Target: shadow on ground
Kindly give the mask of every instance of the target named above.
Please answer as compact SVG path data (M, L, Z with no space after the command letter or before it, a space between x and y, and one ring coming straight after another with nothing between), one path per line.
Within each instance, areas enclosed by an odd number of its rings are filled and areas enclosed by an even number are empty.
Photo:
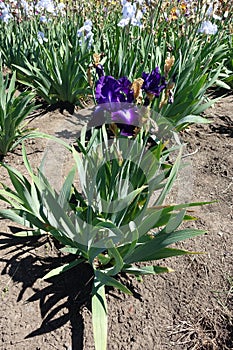
M0 248L9 251L0 258L0 261L6 263L1 275L8 274L14 283L20 283L22 286L18 296L17 301L21 301L28 287L35 293L25 301L28 303L39 302L40 310L42 321L40 328L36 329L26 336L25 339L33 337L53 331L70 321L72 331L72 350L79 350L83 348L83 342L84 324L81 311L84 306L90 310L90 301L93 277L93 272L90 265L83 263L57 276L51 278L42 284L42 288L35 287L36 282L52 269L74 260L74 256L70 255L66 256L62 255L57 249L56 256L41 256L40 253L47 245L52 244L47 236L25 238L17 237L12 234L0 232Z

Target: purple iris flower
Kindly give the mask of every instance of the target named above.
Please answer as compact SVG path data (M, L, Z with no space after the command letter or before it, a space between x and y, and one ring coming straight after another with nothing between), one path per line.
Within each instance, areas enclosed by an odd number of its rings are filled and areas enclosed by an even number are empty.
M131 103L124 103L118 102L114 103L110 103L106 103L96 106L94 111L92 120L89 123L89 127L98 127L104 124L111 125L109 124L115 123L120 131L120 135L125 136L134 136L134 131L136 127L141 127L142 124L140 111L137 106Z
M142 88L146 93L149 93L155 96L155 97L159 97L160 93L165 89L167 84L164 77L159 73L159 69L157 66L151 73L147 73L143 72L142 74L142 78L144 81Z
M98 104L106 103L123 102L127 102L132 103L134 100L134 94L132 89L131 91L131 82L125 77L123 77L118 80L111 76L101 76L97 82L96 85L95 97Z

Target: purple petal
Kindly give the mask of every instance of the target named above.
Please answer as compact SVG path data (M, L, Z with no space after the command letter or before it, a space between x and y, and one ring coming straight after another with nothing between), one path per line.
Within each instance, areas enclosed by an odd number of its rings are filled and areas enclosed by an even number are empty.
M96 88L95 95L97 103L99 104L111 102L117 102L118 100L118 96L115 94L114 93L117 89L119 84L118 83L116 79L111 76L102 76L97 82L96 84Z
M132 125L139 126L139 116L137 111L133 106L132 108L124 109L122 109L112 112L112 121L116 123L121 123L127 125Z
M159 69L157 66L151 73L147 73L143 72L142 75L144 82L142 86L142 88L145 92L153 94L155 97L159 97L159 96L163 89L165 89L167 84L166 85L165 77L162 77L160 73L159 74Z

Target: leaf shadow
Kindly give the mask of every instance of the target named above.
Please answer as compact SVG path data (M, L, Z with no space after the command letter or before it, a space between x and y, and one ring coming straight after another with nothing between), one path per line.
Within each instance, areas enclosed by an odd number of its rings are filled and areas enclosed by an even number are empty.
M219 116L218 118L218 122L209 126L212 132L222 134L226 136L227 137L233 138L233 122L230 117L226 116Z
M91 294L93 279L93 270L89 264L83 263L47 280L42 287L38 281L47 273L52 269L74 260L74 255L65 255L58 251L51 239L41 236L25 238L17 237L12 234L0 232L0 250L5 253L0 258L0 262L6 263L1 275L8 274L14 283L20 283L22 286L18 296L17 301L23 300L25 291L29 288L35 293L24 302L29 303L39 303L39 305L42 322L39 328L34 330L24 338L30 338L53 331L63 326L70 321L72 338L72 350L78 350L83 349L84 323L81 310L84 306L91 310ZM47 245L51 245L51 255L45 253Z

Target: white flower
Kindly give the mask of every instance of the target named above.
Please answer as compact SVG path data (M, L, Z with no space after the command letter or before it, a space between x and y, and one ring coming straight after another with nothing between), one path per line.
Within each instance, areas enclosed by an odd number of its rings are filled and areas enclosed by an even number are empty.
M131 19L131 23L134 27L135 26L141 27L142 25L140 21L142 19L143 15L141 10L138 10L136 14L136 16Z
M66 7L64 3L58 3L56 9L56 15L58 15L58 14L62 16L65 16L66 12Z
M128 25L130 21L130 18L122 18L118 24L116 24L120 27L124 27Z
M121 27L124 27L130 23L131 24L134 26L136 26L141 27L142 25L140 21L141 20L143 16L143 12L139 9L137 9L137 2L131 3L127 1L122 1L123 8L122 9L122 17L123 17L117 25ZM143 3L142 1L141 4Z
M45 23L48 21L46 17L47 16L42 15L40 18L40 22Z
M54 3L50 0L39 0L35 8L36 8L37 12L38 10L39 12L44 10L50 13L55 13L55 8Z
M5 4L3 3L5 2L0 2L0 9L4 9L7 8Z
M63 11L65 8L65 4L63 3L59 3L58 5L57 3L57 8L59 11Z
M81 46L83 42L83 40L88 42L88 48L89 48L93 45L94 39L94 34L92 32L92 21L90 20L86 20L83 26L77 30L77 36L80 38L79 43Z
M37 36L38 41L42 46L43 42L48 42L48 39L46 38L44 33L40 31L38 31Z
M2 7L1 16L0 14L0 19L4 22L8 23L9 19L13 18L12 14L10 12L8 7L4 5L6 7Z
M137 9L136 8L136 3L132 4L128 2L123 6L122 12L123 16L123 18L133 18L135 15Z
M78 37L79 37L83 36L83 32L85 34L89 34L87 33L91 32L92 28L92 24L91 20L87 20L83 23L85 24L80 28L78 29L77 33Z
M84 26L90 26L92 29L92 21L91 20L87 20L84 22Z
M202 22L200 27L198 31L199 32L207 35L212 34L216 34L218 30L217 26L218 25L214 24L208 20L203 22Z

